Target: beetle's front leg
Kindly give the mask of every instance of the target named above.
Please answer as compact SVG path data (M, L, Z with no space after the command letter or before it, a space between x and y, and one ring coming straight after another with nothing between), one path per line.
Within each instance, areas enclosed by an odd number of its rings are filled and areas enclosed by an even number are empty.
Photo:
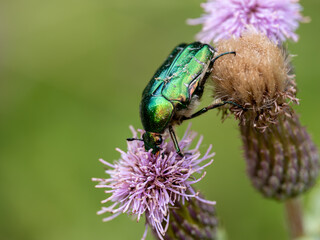
M236 55L236 52L234 51L230 51L232 52L226 52L219 55L213 58L210 63L207 71L204 76L200 86L203 87L205 84L210 75L212 74L214 62L219 58L222 56L229 54L233 54Z
M177 141L175 133L172 126L170 124L169 127L169 132L175 147L177 154L181 156L181 157L185 156L181 153L181 151L179 147L178 141Z
M213 65L216 60L222 56L229 54L233 54L236 55L236 52L235 51L232 51L228 52L222 53L215 57L211 60L211 64Z
M128 138L125 140L129 141L133 141L138 140L139 141L143 141L143 139L133 138Z
M226 104L231 104L238 107L244 109L242 110L247 111L247 109L240 105L234 102L230 101L221 101L223 102L213 104L203 108L190 116L189 117L185 116L182 117L182 121L185 120L191 119L201 115L209 110L222 106Z

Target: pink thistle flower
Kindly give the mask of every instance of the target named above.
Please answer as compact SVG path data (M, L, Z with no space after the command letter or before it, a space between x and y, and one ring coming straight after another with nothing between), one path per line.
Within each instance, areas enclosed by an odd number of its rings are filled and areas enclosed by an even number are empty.
M298 0L210 0L208 2L201 5L206 13L201 17L197 19L190 19L186 22L191 25L204 24L201 32L197 34L196 38L205 43L216 42L222 39L227 39L233 36L240 37L243 32L248 29L248 26L252 26L260 32L267 35L269 39L277 43L285 41L287 39L298 40L298 36L293 32L299 27L299 22L308 21L308 19L303 17L300 13L302 9L301 5L298 2Z
M150 151L145 150L143 141L128 141L128 152L116 149L121 155L120 159L112 164L100 159L100 162L107 166L109 169L105 171L111 178L93 178L92 180L100 183L95 188L108 188L104 193L112 194L101 203L113 202L112 206L104 207L97 214L112 213L112 215L103 219L103 221L109 221L116 217L122 213L127 213L136 217L138 222L145 212L148 224L156 231L160 239L163 239L169 224L169 208L174 206L177 201L183 204L190 199L194 198L205 203L214 205L216 203L199 198L199 193L194 191L191 185L201 180L206 175L201 171L213 162L213 159L200 167L201 163L213 157L216 153L210 153L212 147L211 144L204 155L201 159L199 150L202 140L202 136L194 149L189 149L190 145L197 134L189 131L189 127L182 139L179 141L179 145L184 154L183 158L177 154L172 142L164 142L160 145L161 149L159 153L155 155ZM130 126L134 138L137 138L137 132ZM139 130L141 137L144 132L143 130ZM167 139L169 135L164 135L163 140ZM202 173L198 178L194 175ZM145 239L146 231L143 237Z

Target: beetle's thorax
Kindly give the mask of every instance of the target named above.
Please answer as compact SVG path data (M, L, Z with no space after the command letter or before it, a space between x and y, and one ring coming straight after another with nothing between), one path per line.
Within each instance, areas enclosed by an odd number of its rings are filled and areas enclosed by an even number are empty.
M144 98L141 102L140 109L140 115L143 126L145 130L150 132L157 133L163 133L167 127L167 126L171 120L174 111L174 107L170 101L169 101L165 98L161 96L151 96L149 97Z

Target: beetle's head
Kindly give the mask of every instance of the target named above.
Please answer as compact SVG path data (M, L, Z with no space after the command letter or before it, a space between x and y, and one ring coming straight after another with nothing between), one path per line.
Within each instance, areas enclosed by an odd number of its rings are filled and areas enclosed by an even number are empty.
M142 138L144 142L145 148L147 151L151 149L153 149L153 154L155 154L160 151L160 147L158 146L163 142L161 134L157 133L150 132L146 131L142 136Z

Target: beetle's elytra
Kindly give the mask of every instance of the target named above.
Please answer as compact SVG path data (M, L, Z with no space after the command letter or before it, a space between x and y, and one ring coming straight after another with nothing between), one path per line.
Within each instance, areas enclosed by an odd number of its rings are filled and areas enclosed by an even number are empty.
M160 150L158 145L162 143L161 135L167 128L175 145L176 151L182 156L181 152L172 127L176 124L180 124L184 120L198 116L209 110L225 104L226 102L211 105L193 114L191 114L196 101L200 99L204 90L204 85L211 71L214 61L219 57L226 54L231 53L235 54L235 52L230 52L224 53L214 58L215 51L212 46L198 42L188 44L181 44L174 48L169 56L156 72L144 90L142 96L140 107L140 115L143 126L146 132L142 135L146 150L153 149L154 154Z

